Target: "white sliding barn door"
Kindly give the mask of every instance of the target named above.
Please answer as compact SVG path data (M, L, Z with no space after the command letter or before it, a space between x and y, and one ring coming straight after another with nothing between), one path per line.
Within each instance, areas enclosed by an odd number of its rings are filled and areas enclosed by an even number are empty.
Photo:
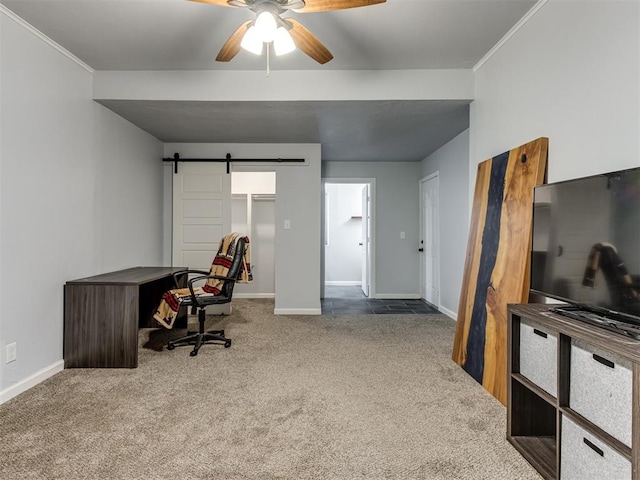
M179 163L178 173L173 175L173 230L172 265L208 270L216 253L220 239L230 231L231 223L231 175L226 173L226 163Z

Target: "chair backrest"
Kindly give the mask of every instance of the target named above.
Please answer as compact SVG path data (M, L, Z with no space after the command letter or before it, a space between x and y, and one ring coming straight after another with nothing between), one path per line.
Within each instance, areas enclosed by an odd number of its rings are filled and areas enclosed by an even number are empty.
M227 276L236 280L240 277L245 247L245 241L244 237L240 237L237 241L235 253L230 267L228 271ZM236 281L225 281L221 289L220 295L231 298L233 291Z

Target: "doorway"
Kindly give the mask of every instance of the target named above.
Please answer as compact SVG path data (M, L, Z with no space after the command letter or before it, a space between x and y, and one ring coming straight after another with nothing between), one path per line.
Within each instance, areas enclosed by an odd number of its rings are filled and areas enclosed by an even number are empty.
M249 284L236 284L234 294L238 298L275 298L275 239L276 235L275 220L276 172L262 172L234 171L231 175L231 230L245 234L250 238L252 270L254 274L253 282Z
M440 236L439 223L439 176L437 172L424 178L420 182L420 229L421 237L419 250L421 257L420 265L421 279L421 297L430 304L439 307L440 301L440 261L439 240Z
M374 296L375 288L374 281L373 244L374 240L372 235L374 222L374 179L330 179L323 182L324 189L323 204L323 298L334 295L365 298Z

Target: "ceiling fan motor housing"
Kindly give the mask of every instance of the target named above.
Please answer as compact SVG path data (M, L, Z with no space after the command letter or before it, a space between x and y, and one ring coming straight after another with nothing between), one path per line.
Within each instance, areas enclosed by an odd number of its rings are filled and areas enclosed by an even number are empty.
M289 9L299 9L303 8L307 5L304 0L228 0L228 5L239 7L245 7L257 13L264 11L265 9L269 9L276 15L278 15Z
M209 3L220 6L248 8L256 14L256 20L248 20L241 24L223 46L217 56L216 61L227 62L234 58L242 47L258 55L262 53L264 43L274 43L275 50L278 55L287 53L297 48L320 64L324 64L333 59L331 52L323 45L321 41L293 17L280 18L280 15L288 10L293 10L297 13L306 13L348 9L385 3L386 0L210 0L190 0L196 2Z

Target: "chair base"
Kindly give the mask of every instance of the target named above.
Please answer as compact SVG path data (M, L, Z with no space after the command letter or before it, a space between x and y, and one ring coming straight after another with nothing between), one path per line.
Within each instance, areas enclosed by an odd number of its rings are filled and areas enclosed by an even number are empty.
M167 347L168 350L172 350L177 346L193 345L194 349L190 352L190 356L196 356L201 346L210 342L222 343L226 349L231 346L232 340L225 337L225 333L224 330L218 330L204 331L205 311L204 309L200 310L198 315L199 321L199 332L188 332L186 336L168 342Z

